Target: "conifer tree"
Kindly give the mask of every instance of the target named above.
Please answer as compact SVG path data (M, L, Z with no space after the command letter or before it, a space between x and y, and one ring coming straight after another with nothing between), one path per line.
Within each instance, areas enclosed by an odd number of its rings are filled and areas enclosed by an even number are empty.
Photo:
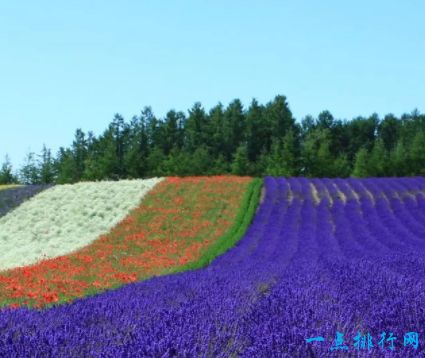
M54 183L56 179L56 174L54 158L52 157L51 150L46 147L46 145L43 145L41 155L39 155L38 171L39 173L39 182L42 184L47 184Z
M0 169L0 184L12 184L17 182L17 179L13 172L12 164L11 164L9 156L6 153L4 160L4 161Z
M425 131L424 129L417 132L414 137L411 143L409 150L409 171L410 175L425 175Z
M389 163L390 167L390 175L395 176L404 176L408 175L408 159L405 147L402 141L400 139L396 144L395 148L391 151Z
M363 147L359 149L359 150L356 154L355 159L354 166L352 174L353 177L365 177L369 176L369 168L368 159L369 155L367 149Z
M370 176L378 177L382 176L386 176L388 173L388 160L387 155L384 144L381 138L378 138L375 142L372 151L368 160L368 172Z
M234 159L232 165L232 174L237 175L248 175L249 173L249 163L247 149L246 144L241 144L238 148L234 156Z
M20 170L20 181L24 184L39 184L40 182L40 177L39 172L35 158L35 153L31 152L28 152L25 158L24 164Z

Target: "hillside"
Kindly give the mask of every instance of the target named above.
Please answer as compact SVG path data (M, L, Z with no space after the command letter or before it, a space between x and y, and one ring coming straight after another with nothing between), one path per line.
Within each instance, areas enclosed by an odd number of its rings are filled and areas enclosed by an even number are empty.
M5 309L0 315L0 355L30 355L36 352L44 352L52 355L135 356L278 356L283 357L306 356L331 356L339 350L372 352L396 350L403 357L416 356L423 348L414 344L413 333L424 336L424 295L425 178L332 179L278 178L268 177L264 180L265 195L251 224L240 241L204 268L153 278L45 310ZM181 200L176 197L173 206L163 207L162 212L181 208ZM214 231L222 226L213 225L204 232ZM185 218L190 220L199 211L195 211ZM196 187L197 179L193 178L190 185ZM318 341L307 342L310 337Z
M33 197L0 219L0 269L0 305L16 307L22 305L40 307L54 303L62 303L157 275L203 266L228 248L242 236L253 215L261 183L258 179L231 177L200 177L196 178L176 178L107 182L93 182L55 186Z

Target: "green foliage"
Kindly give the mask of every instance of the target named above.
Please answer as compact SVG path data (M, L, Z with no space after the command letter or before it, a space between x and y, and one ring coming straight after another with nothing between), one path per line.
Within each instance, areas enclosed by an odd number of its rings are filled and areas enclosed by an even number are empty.
M242 104L239 100L235 100L230 103L226 110L224 111L223 136L223 153L226 159L230 161L235 154L235 150L237 152L244 139L243 135L245 130L246 125L245 120L245 116L243 112L243 108Z
M269 141L271 142L275 139L279 139L283 138L288 131L295 125L295 121L290 110L285 96L278 95L272 101L267 104L265 109L265 113L269 126L271 132ZM269 148L269 146L266 147Z
M335 177L338 177L345 178L349 176L351 172L351 167L346 154L341 154L335 159L333 167L334 167L334 171L333 173Z
M197 269L205 266L212 262L216 257L224 253L238 242L242 238L253 218L260 200L261 191L263 180L255 177L250 184L245 194L238 213L232 226L220 239L214 242L203 254L198 261L190 263L171 272L181 272L183 271Z
M271 147L271 151L269 155L265 155L261 158L265 163L265 175L276 176L283 176L283 171L284 171L282 163L283 160L282 145L279 141L273 141Z
M0 169L0 185L17 183L17 177L13 174L12 170L12 165L9 157L6 153L4 161Z
M299 152L300 152L294 128L289 128L289 129L283 138L283 151L282 156L283 154L282 162L284 170L284 176L298 176L300 168L299 167Z
M44 182L71 183L83 180L93 180L148 177L164 175L210 175L229 174L261 176L265 175L321 177L425 175L425 116L416 110L399 118L390 114L381 119L375 114L368 117L357 117L350 121L335 119L329 111L322 111L317 118L308 115L296 124L285 96L278 95L264 106L254 99L246 110L237 98L226 107L219 103L207 113L198 101L186 114L173 110L168 111L164 118L156 118L150 107L145 107L138 116L134 116L128 124L121 115L116 114L104 132L98 136L77 129L71 147L61 147L55 158L45 146L39 156L30 152L19 172L20 181L27 184ZM6 165L3 169L3 181L12 179L6 174L10 171Z
M59 150L57 162L57 168L58 172L57 183L62 184L69 183L73 183L79 180L76 177L77 170L75 161L73 157L73 153L71 149L64 149L62 146Z
M164 175L164 168L163 168L166 157L161 149L157 147L155 147L149 154L147 158L147 165L149 173L153 176L160 176Z
M303 151L304 175L311 177L319 177L334 176L334 162L335 158L330 151L330 133L329 129L325 129L315 128L307 134L304 144Z
M38 172L39 174L39 183L43 184L47 184L52 183L56 180L56 175L57 177L56 170L54 160L49 149L44 145L43 146L42 152L40 156Z
M375 141L372 151L368 160L368 170L369 176L379 177L380 176L387 176L388 172L388 162L387 153L382 139L380 138Z
M411 175L425 175L425 130L423 129L416 133L410 146L409 155L408 153L409 173Z
M391 176L405 176L409 174L408 169L408 158L406 149L402 141L398 141L395 147L391 152L389 156L390 164L389 164L391 172L390 173Z
M357 153L356 153L354 166L352 174L353 177L365 177L369 176L368 152L366 148L362 147L362 149L361 147Z
M245 145L240 145L236 151L232 165L232 174L239 175L243 175L247 173L249 173L250 169L249 168L249 161L248 157L247 146Z
M191 110L189 110L189 116L187 119L185 126L185 147L189 152L193 152L200 146L205 144L208 138L207 116L201 104L198 102L194 104Z
M212 175L229 174L230 172L230 166L228 162L227 163L223 155L224 154L219 154L217 158L214 161L213 165L208 174Z
M265 175L278 176L284 176L289 177L298 175L299 171L298 154L298 150L294 130L290 128L281 141L274 140L272 144L270 156L266 156L261 160L265 160Z
M264 113L264 107L259 105L257 101L253 99L246 115L246 131L245 135L247 144L248 157L251 162L255 162L258 157L265 146L265 141L269 139L267 139L268 129L266 119Z
M40 175L35 158L35 154L33 152L29 152L31 153L28 153L25 159L24 165L21 167L20 172L20 181L24 184L38 184Z
M401 126L401 122L396 117L389 113L378 126L378 132L379 138L381 138L386 151L389 151L393 149L397 143L398 135Z
M334 118L331 113L327 110L325 110L320 113L317 120L317 128L325 130L326 129L330 129L333 127L334 123Z
M356 154L360 148L365 147L367 151L371 151L373 147L375 140L375 135L379 122L379 117L375 114L367 118L358 117L345 124L346 132L347 137L349 138L345 149L349 160L353 161Z
M210 161L210 156L205 146L199 146L195 151L189 158L190 166L191 170L190 171L192 175L198 175L198 176L202 175L207 172L211 164Z

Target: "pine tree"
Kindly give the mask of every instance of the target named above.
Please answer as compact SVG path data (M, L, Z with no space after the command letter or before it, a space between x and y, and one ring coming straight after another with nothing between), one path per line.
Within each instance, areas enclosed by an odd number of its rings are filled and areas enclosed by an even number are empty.
M297 158L299 153L298 152L296 140L294 131L291 127L283 138L282 159L282 175L287 177L294 176L298 175L299 170L299 166Z
M403 143L400 139L396 145L392 152L391 150L389 163L390 167L390 174L393 176L404 176L408 175L408 158L406 150Z
M387 155L383 141L380 138L375 141L372 151L368 160L369 171L369 175L375 177L386 176L388 173L387 166L388 160Z
M76 171L77 171L76 166L75 160L73 154L71 150L60 147L57 157L57 166L58 174L56 182L60 184L71 183L78 181L75 175Z
M184 133L185 137L185 149L189 152L194 152L199 146L204 145L210 141L209 135L208 120L205 111L200 103L197 101L189 112L189 116L186 121L185 129Z
M335 159L332 155L330 149L330 131L327 129L320 129L312 129L305 137L302 150L302 160L303 164L301 172L303 176L316 177L325 177L332 176L334 169L334 161Z
M266 161L265 171L265 175L275 176L277 177L286 175L285 169L283 165L283 155L282 146L281 142L277 140L273 140L270 153L261 159Z
M177 148L173 148L167 158L163 161L161 166L163 175L168 176L184 176L191 175L192 171L192 166L190 156L189 154Z
M75 133L75 138L72 144L72 158L74 162L74 172L72 173L72 177L71 182L76 182L80 181L83 175L85 168L85 163L87 156L87 141L85 137L85 133L81 129L77 129Z
M271 148L272 140L281 140L289 130L295 126L295 121L290 110L285 96L278 95L272 101L267 104L265 109L265 113L269 127L269 138L265 138L265 143L267 149Z
M362 149L361 147L357 153L356 153L354 166L352 174L353 177L368 177L369 175L369 165L368 160L369 154L366 148L362 147Z
M2 165L0 171L0 184L12 184L17 182L17 177L13 174L12 169L13 169L10 160L9 156L6 154Z
M325 110L320 113L317 120L316 127L317 128L324 130L327 129L332 129L334 125L334 118L331 113L327 110Z
M84 164L85 170L84 168L83 180L98 180L107 179L107 175L104 164L103 160L103 155L105 147L105 142L104 137L97 138L89 133L88 142L88 150L87 157Z
M165 155L168 155L173 148L181 149L183 145L183 133L181 129L182 125L184 121L184 114L181 112L177 112L172 110L167 113L163 127L162 144L162 149Z
M213 175L222 175L230 173L230 167L228 163L222 154L219 154L217 158L215 159L213 164L211 168L209 169L208 174Z
M155 147L150 152L147 158L147 164L149 176L163 176L164 174L164 162L165 162L167 158L166 157L160 148Z
M196 149L194 153L190 156L191 174L191 175L195 175L199 176L201 175L205 175L208 170L210 165L211 165L211 158L206 147L207 146L200 146L200 147Z
M20 181L27 183L51 182L66 183L91 180L148 177L158 175L199 175L232 173L243 175L261 175L269 174L281 176L344 177L350 174L357 176L425 175L425 116L417 111L397 117L388 114L381 122L377 114L365 118L359 117L349 121L335 119L329 111L322 111L316 119L307 115L300 124L296 124L285 97L277 96L264 106L253 100L246 112L240 100L235 99L224 109L220 103L211 109L207 114L200 103L196 103L189 111L188 119L182 112L169 111L164 118L156 119L150 107L145 107L139 117L134 117L129 125L118 113L104 132L98 136L77 129L73 143L69 148L60 148L55 159L44 146L39 162L35 160L34 153L29 153L20 172ZM10 181L8 164L2 167L2 181Z
M42 151L40 156L38 167L39 165L39 179L41 184L48 184L53 183L56 179L55 163L53 158L51 154L51 150L49 149L44 145L43 146Z
M351 169L350 164L348 160L347 156L344 152L343 154L339 155L334 162L333 167L333 171L332 175L326 175L329 176L343 178L345 178L349 176L352 170Z
M401 123L394 115L390 114L385 116L385 118L379 123L378 128L378 137L382 139L384 147L386 151L391 151L395 146L397 142L397 138L399 137L399 132Z
M330 142L327 138L323 138L319 145L319 149L317 155L316 163L315 168L315 176L320 177L324 177L333 176L334 168L334 162L335 160L332 155L330 149Z
M35 158L35 154L32 152L30 152L26 155L24 164L20 170L20 181L24 184L30 185L31 184L39 184L40 182L40 175L38 167Z
M128 177L133 178L145 177L147 174L147 159L149 152L149 142L145 118L142 114L140 117L134 116L131 121L129 128L128 147L124 156L124 163Z
M267 133L267 124L264 117L264 107L259 105L257 101L253 99L246 115L246 139L247 143L248 157L251 162L255 162L260 154L262 150L265 146L265 142Z
M145 124L146 128L146 133L148 141L149 149L151 149L156 146L159 145L160 140L159 135L160 135L159 126L159 122L157 118L155 117L151 107L147 106L142 110L140 118L142 119Z
M212 108L209 114L209 118L211 134L210 145L211 149L211 153L213 157L224 156L224 117L223 106L220 102L218 105Z
M242 104L239 99L235 99L229 104L224 113L223 136L223 153L228 161L231 161L237 149L241 143L245 140L244 136L245 128L245 117Z
M347 156L350 161L354 161L356 155L360 148L364 147L369 153L372 149L375 141L376 135L377 130L379 122L379 118L377 114L374 114L368 118L364 118L360 117L355 118L346 124L346 134L349 139L347 152Z
M250 171L249 169L250 165L248 158L247 149L246 144L241 144L236 151L232 165L232 174L237 175L248 175Z
M420 130L415 135L409 149L409 170L411 175L425 175L425 130Z
M115 153L115 157L110 152L111 157L110 158L116 162L112 164L113 176L117 178L124 178L126 175L126 169L124 166L124 160L125 154L127 150L128 144L128 126L125 122L123 117L119 114L115 114L113 121L110 125L110 129L112 134L112 143L108 143L108 145L114 147ZM111 158L114 157L114 159Z

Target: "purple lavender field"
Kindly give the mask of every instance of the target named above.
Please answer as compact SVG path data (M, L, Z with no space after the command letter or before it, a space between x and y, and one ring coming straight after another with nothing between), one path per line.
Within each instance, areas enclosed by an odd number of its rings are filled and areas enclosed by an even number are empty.
M286 357L379 356L398 357L425 356L425 178L337 179L272 178L268 176L265 180L266 194L251 225L243 238L237 245L204 269L156 278L42 311L24 309L4 310L0 313L0 356L81 357ZM323 341L307 343L306 339L321 336ZM410 332L417 333L420 340L415 348L414 335L405 335ZM335 341L337 332L343 334L342 340Z
M0 218L6 214L13 209L21 204L26 200L30 199L31 197L48 188L53 185L27 185L1 190L0 191Z

